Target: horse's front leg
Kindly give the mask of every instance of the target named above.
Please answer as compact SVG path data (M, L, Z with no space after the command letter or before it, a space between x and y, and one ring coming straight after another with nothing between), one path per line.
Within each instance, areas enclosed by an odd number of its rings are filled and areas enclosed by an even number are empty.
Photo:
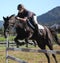
M37 44L35 40L32 40L34 44L35 48Z
M19 42L17 37L15 37L14 40L16 44L17 48L19 48Z
M17 35L16 38L14 40L17 46L18 49L19 47L20 46L25 45L25 42L21 42L19 41L19 37Z
M28 39L25 39L26 46L28 49L28 43L29 43Z

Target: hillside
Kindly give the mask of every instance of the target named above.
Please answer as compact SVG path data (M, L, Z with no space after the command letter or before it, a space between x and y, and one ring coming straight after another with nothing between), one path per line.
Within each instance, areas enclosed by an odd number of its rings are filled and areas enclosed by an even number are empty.
M55 8L54 8L46 13L37 17L38 18L38 22L44 24L49 24L60 23L60 6L59 6Z
M0 20L0 28L3 27L3 22L4 21Z
M41 24L47 25L51 25L55 23L60 23L60 6L59 6L57 7L56 7L44 14L37 16L38 22ZM4 21L0 20L0 29L3 25L3 22Z

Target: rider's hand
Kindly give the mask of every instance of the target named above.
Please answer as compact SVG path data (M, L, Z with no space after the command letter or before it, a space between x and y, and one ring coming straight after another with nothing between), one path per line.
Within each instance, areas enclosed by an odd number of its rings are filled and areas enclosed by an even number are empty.
M16 17L17 20L20 20L20 17Z

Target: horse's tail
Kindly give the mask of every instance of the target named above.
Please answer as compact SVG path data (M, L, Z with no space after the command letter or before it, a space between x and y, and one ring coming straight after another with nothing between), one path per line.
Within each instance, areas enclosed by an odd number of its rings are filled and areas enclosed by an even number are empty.
M59 45L60 45L60 40L57 35L56 31L53 29L49 28L50 31L52 35L55 42Z

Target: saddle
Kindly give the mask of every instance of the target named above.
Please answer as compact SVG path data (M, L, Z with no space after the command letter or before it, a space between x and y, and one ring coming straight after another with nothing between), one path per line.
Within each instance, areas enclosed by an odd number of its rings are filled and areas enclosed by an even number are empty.
M39 33L41 37L42 36L44 39L46 36L46 29L44 25L44 29L39 29Z
M24 27L24 28L27 33L28 34L32 33L33 34L34 33L38 35L43 36L45 39L46 33L45 27L44 29L41 25L42 28L40 30L37 25L35 25L35 29L28 25L30 24L26 23L23 24L25 24Z

